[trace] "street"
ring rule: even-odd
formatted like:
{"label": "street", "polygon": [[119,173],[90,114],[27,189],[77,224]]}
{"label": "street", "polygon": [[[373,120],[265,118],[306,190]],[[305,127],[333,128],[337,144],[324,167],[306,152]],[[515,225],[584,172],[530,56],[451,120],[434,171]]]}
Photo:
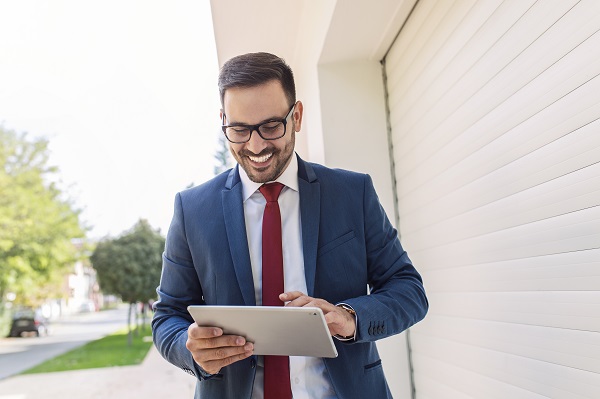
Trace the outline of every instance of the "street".
{"label": "street", "polygon": [[127,306],[123,306],[117,309],[98,312],[77,314],[61,318],[52,322],[49,327],[51,333],[47,336],[16,338],[0,338],[0,380],[19,373],[54,357],[93,340],[100,338],[126,326],[127,318]]}
{"label": "street", "polygon": [[114,399],[145,398],[190,398],[194,396],[196,378],[187,374],[163,359],[156,349],[152,347],[143,362],[138,365],[113,367],[24,375],[17,374],[46,360],[87,342],[111,333],[126,326],[127,307],[119,309],[71,316],[52,323],[50,336],[25,338],[0,338],[0,399],[33,399],[41,397],[51,399],[73,398],[82,399],[110,398]]}

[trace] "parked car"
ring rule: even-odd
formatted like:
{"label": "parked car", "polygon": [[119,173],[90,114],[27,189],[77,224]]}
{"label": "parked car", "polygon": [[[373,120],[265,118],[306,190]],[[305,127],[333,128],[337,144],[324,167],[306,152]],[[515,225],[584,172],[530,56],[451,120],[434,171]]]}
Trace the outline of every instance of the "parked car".
{"label": "parked car", "polygon": [[90,301],[86,301],[82,302],[79,308],[79,312],[82,313],[94,312],[97,310],[95,305],[93,301],[89,300]]}
{"label": "parked car", "polygon": [[11,327],[9,337],[20,337],[28,333],[32,333],[39,337],[42,335],[48,335],[48,323],[46,319],[33,309],[28,308],[24,309],[20,309],[14,313]]}

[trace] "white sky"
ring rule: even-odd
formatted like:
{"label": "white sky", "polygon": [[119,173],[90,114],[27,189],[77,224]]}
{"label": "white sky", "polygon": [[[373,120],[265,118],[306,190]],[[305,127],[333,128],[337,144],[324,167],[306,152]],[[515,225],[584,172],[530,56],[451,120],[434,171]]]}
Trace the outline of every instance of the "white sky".
{"label": "white sky", "polygon": [[63,187],[83,212],[82,219],[93,228],[90,237],[114,236],[129,228],[140,218],[145,218],[165,235],[172,215],[174,194],[193,182],[197,184],[212,178],[215,152],[220,131],[217,79],[218,69],[209,1],[186,0],[168,1],[131,0],[119,1],[24,1],[0,0],[0,123],[5,128],[50,138],[51,163],[59,167]]}

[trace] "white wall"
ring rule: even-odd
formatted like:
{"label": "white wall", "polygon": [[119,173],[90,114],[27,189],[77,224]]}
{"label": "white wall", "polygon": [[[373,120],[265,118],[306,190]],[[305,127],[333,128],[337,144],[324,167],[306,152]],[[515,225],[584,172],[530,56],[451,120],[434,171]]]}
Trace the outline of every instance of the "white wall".
{"label": "white wall", "polygon": [[[321,109],[325,155],[325,163],[331,167],[336,167],[368,173],[372,176],[379,198],[391,222],[395,219],[385,107],[385,99],[381,66],[378,62],[360,60],[319,65],[319,84],[321,96]],[[406,339],[406,335],[403,334],[377,342],[390,388],[396,398],[410,398],[410,380]]]}
{"label": "white wall", "polygon": [[353,170],[372,175],[380,199],[391,221],[395,220],[394,211],[390,159],[387,129],[385,99],[381,65],[375,61],[360,60],[325,64],[319,65],[319,79],[322,127],[324,132],[323,138],[325,163],[329,166]]}

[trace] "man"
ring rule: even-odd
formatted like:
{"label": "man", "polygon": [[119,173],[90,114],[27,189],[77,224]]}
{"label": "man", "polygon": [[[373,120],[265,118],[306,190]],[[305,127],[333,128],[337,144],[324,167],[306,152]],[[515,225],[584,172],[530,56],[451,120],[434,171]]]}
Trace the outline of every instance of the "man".
{"label": "man", "polygon": [[[421,279],[401,245],[379,202],[369,176],[305,162],[294,153],[295,135],[301,128],[304,107],[296,98],[292,71],[281,58],[266,53],[253,53],[232,58],[221,69],[219,80],[222,107],[221,122],[237,166],[202,185],[177,194],[173,219],[167,237],[153,328],[155,344],[167,360],[197,377],[196,398],[307,398],[391,398],[374,341],[403,331],[426,316],[428,305]],[[337,358],[254,356],[252,344],[242,337],[226,335],[217,327],[197,327],[186,310],[187,305],[262,305],[315,306],[322,309],[339,354]],[[273,256],[270,242],[273,235],[278,241]],[[274,236],[262,223],[279,229]],[[280,290],[272,288],[273,280],[279,280]],[[274,205],[277,209],[275,223],[271,224]],[[278,186],[279,198],[269,192]],[[280,266],[270,266],[274,257]]]}

